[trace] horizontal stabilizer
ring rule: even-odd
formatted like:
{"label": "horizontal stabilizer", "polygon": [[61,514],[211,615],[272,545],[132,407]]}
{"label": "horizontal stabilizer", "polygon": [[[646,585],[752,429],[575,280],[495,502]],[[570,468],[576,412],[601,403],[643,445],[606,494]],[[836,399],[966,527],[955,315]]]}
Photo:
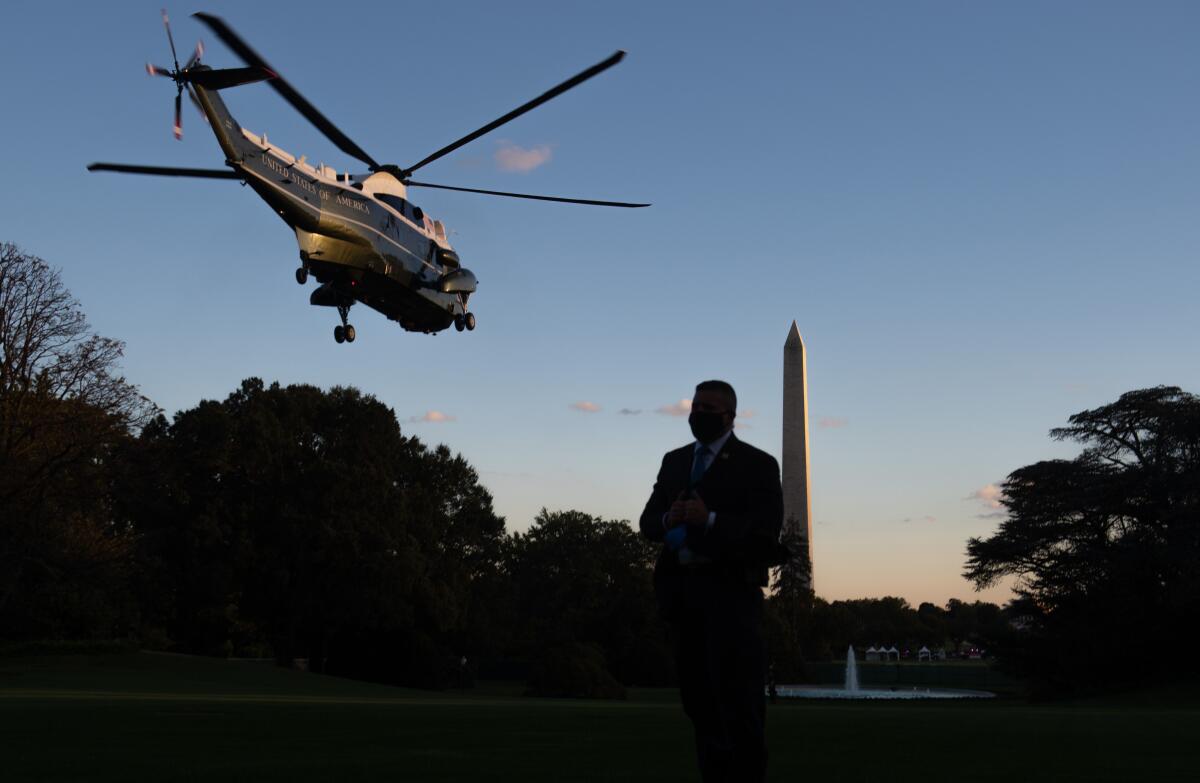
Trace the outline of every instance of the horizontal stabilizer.
{"label": "horizontal stabilizer", "polygon": [[249,67],[212,70],[200,70],[188,72],[186,76],[187,80],[205,89],[218,90],[261,81],[268,81],[276,78],[276,74],[267,68],[255,66]]}

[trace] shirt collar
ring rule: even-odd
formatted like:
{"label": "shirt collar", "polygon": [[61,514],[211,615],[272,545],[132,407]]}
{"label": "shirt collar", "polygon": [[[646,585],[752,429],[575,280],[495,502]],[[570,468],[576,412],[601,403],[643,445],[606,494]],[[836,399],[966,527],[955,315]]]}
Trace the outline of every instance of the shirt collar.
{"label": "shirt collar", "polygon": [[733,433],[732,428],[714,442],[707,444],[701,444],[698,440],[694,442],[694,454],[703,446],[707,448],[714,457],[720,452]]}

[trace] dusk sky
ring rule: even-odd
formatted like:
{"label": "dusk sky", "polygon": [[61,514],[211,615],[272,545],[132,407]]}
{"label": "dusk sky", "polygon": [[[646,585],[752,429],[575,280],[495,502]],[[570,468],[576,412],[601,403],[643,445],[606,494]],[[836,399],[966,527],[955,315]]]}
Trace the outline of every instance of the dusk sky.
{"label": "dusk sky", "polygon": [[[209,66],[243,64],[188,14],[201,10],[223,17],[301,92],[373,157],[406,166],[622,48],[629,54],[618,67],[422,170],[420,179],[443,184],[652,203],[647,210],[616,210],[413,189],[411,199],[448,226],[457,253],[480,280],[474,333],[411,334],[361,305],[351,313],[358,341],[335,345],[333,309],[312,307],[292,276],[299,260],[294,236],[249,189],[232,183],[87,173],[91,161],[220,168],[224,158],[205,123],[185,101],[183,142],[171,138],[173,84],[145,76],[144,63],[171,64],[158,3],[7,2],[0,8],[0,237],[57,266],[97,332],[126,342],[125,375],[168,414],[229,393],[244,379],[359,387],[393,408],[406,433],[460,452],[478,469],[510,531],[525,529],[542,506],[637,521],[664,451],[691,439],[680,405],[700,379],[725,378],[739,391],[738,436],[779,456],[783,341],[795,319],[808,347],[816,593],[827,599],[901,595],[911,602],[1008,598],[1006,588],[976,594],[961,577],[966,539],[996,530],[995,484],[1020,465],[1077,452],[1046,437],[1071,414],[1115,400],[1123,391],[1165,383],[1200,392],[1200,100],[1200,5],[1188,2],[386,3],[223,2],[168,7],[181,61],[203,37]],[[263,84],[223,93],[238,122],[288,151],[348,172],[362,170]]]}

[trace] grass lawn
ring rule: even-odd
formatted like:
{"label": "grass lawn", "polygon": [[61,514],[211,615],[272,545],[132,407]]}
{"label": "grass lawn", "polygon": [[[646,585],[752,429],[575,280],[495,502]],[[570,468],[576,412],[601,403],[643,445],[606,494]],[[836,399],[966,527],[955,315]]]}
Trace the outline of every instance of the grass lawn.
{"label": "grass lawn", "polygon": [[[326,781],[359,780],[418,781],[695,781],[689,728],[672,690],[633,691],[627,703],[521,698],[519,685],[487,684],[472,690],[435,693],[398,689],[275,669],[269,665],[151,654],[0,658],[0,780],[173,781]],[[873,703],[793,702],[771,706],[768,715],[772,781],[1075,781],[1196,780],[1200,770],[1200,701],[1194,687],[1190,693],[1141,694],[1098,701],[1033,706],[1012,698],[980,702]]]}

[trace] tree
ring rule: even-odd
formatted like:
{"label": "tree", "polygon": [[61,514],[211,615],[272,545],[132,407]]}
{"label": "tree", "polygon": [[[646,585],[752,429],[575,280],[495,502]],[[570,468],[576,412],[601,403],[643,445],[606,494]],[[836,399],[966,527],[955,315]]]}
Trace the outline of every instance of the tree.
{"label": "tree", "polygon": [[806,536],[800,531],[799,526],[794,519],[789,519],[781,534],[780,542],[788,552],[788,560],[774,570],[773,593],[782,598],[799,601],[811,600],[813,596],[812,583],[812,568]]}
{"label": "tree", "polygon": [[478,619],[476,585],[498,567],[504,527],[470,464],[443,447],[432,450],[402,432],[392,409],[353,388],[320,389],[305,385],[282,386],[251,378],[222,402],[208,401],[145,428],[140,461],[130,460],[130,513],[140,534],[148,584],[171,600],[144,599],[177,649],[205,653],[273,654],[282,664],[306,656],[314,670],[415,685],[441,685],[453,674],[467,640],[481,637],[469,625]]}
{"label": "tree", "polygon": [[0,245],[0,617],[6,633],[51,636],[108,635],[117,632],[114,599],[130,549],[130,531],[110,514],[109,474],[115,451],[152,416],[155,407],[117,372],[124,344],[92,333],[80,305],[67,290],[57,269],[5,242]]}
{"label": "tree", "polygon": [[1013,471],[1004,483],[1001,501],[1009,514],[993,537],[968,541],[965,576],[982,589],[1006,577],[1015,577],[1017,598],[1010,610],[1027,630],[1008,651],[1008,658],[1050,689],[1075,690],[1089,682],[1106,683],[1160,675],[1183,656],[1161,656],[1161,649],[1181,648],[1200,613],[1200,399],[1177,388],[1161,386],[1124,393],[1117,402],[1070,416],[1068,426],[1051,430],[1052,439],[1077,441],[1085,447],[1076,459],[1043,461]]}
{"label": "tree", "polygon": [[[527,532],[510,536],[505,569],[516,592],[516,613],[520,628],[513,641],[514,654],[535,663],[535,686],[543,693],[561,694],[564,684],[539,678],[543,672],[565,673],[576,669],[593,673],[577,682],[597,684],[605,679],[596,674],[596,661],[601,659],[618,682],[629,685],[662,685],[673,678],[673,667],[650,583],[657,546],[641,537],[627,521],[608,521],[577,511],[550,512],[543,509]],[[574,668],[559,659],[581,657]],[[603,690],[575,695],[602,695]]]}
{"label": "tree", "polygon": [[812,570],[807,541],[795,519],[789,519],[783,527],[780,542],[789,552],[788,560],[774,570],[771,595],[765,606],[765,637],[769,657],[777,677],[787,680],[801,680],[805,678],[804,661],[814,657],[827,658],[830,652],[817,632],[815,615],[816,601],[812,587]]}

